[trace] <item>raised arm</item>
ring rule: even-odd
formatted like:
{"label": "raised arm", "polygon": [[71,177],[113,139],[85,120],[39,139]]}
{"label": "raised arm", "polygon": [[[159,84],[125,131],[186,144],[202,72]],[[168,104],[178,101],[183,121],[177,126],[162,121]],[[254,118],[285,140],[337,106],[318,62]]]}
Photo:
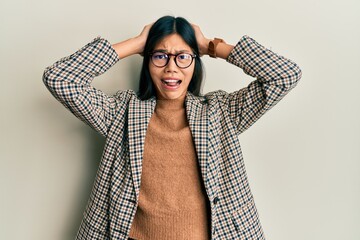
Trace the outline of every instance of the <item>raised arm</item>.
{"label": "raised arm", "polygon": [[[229,114],[234,126],[239,134],[243,132],[259,119],[263,114],[269,110],[281,100],[290,90],[296,86],[302,75],[301,70],[297,64],[290,60],[264,47],[248,36],[243,36],[235,46],[224,43],[219,43],[216,50],[217,56],[243,69],[246,74],[256,78],[246,87],[237,91],[230,93],[223,91],[217,91],[207,95],[211,98],[215,97],[221,104],[225,111],[224,112]],[[208,47],[210,40],[204,37],[198,26],[193,25],[196,35],[199,47],[202,54],[208,54]]]}
{"label": "raised arm", "polygon": [[256,122],[261,116],[273,107],[287,94],[296,86],[302,75],[302,71],[296,63],[291,60],[280,55],[268,49],[261,45],[249,36],[243,36],[228,56],[227,61],[243,69],[244,72],[257,79],[244,88],[229,94],[224,94],[221,98],[228,110],[234,122],[239,134],[243,132]]}
{"label": "raised arm", "polygon": [[141,53],[147,36],[148,25],[146,26],[140,35],[134,38],[117,43],[112,45],[105,39],[98,37],[74,53],[57,61],[52,65],[46,68],[43,74],[43,81],[46,86],[53,95],[59,101],[77,117],[106,137],[108,129],[114,118],[118,114],[123,114],[125,111],[125,104],[127,95],[125,91],[112,96],[108,96],[103,92],[91,86],[91,83],[94,77],[101,75],[114,65],[118,60],[134,54]]}

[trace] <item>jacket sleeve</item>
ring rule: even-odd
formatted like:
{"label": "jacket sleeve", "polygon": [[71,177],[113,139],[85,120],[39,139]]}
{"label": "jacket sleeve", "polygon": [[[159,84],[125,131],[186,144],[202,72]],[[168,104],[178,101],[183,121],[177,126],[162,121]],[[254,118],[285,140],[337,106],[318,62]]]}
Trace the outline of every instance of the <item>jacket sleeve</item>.
{"label": "jacket sleeve", "polygon": [[220,101],[223,103],[239,134],[243,132],[259,119],[262,115],[279,102],[291,89],[295,87],[301,77],[302,73],[300,69],[296,63],[267,49],[248,36],[243,36],[236,45],[228,57],[227,61],[243,69],[246,74],[256,78],[256,80],[252,81],[248,86],[232,93],[227,93],[223,91],[218,95]]}
{"label": "jacket sleeve", "polygon": [[101,75],[116,63],[119,59],[117,54],[108,41],[100,37],[96,37],[95,39],[71,55],[63,58],[46,68],[43,74],[43,82],[55,98],[59,101],[77,117],[86,123],[104,136],[106,136],[108,131],[109,126],[112,121],[121,102],[121,97],[116,95],[112,96],[108,96],[101,91],[96,89],[90,85],[94,77]]}

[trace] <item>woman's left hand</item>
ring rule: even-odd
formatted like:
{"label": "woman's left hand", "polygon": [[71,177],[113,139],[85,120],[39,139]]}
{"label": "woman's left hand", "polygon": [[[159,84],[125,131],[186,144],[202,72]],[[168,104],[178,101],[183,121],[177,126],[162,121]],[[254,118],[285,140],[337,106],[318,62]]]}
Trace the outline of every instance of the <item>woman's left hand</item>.
{"label": "woman's left hand", "polygon": [[200,29],[200,27],[194,24],[192,24],[192,26],[195,32],[195,36],[197,40],[198,45],[200,53],[200,56],[202,56],[206,54],[208,54],[208,47],[210,40],[205,37]]}

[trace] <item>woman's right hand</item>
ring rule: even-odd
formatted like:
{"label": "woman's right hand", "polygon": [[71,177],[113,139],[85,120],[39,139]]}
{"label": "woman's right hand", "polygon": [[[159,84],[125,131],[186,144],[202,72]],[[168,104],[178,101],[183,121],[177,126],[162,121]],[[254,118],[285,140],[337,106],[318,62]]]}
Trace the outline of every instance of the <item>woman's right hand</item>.
{"label": "woman's right hand", "polygon": [[139,50],[138,54],[143,55],[143,53],[145,45],[148,35],[149,31],[153,24],[153,23],[146,25],[143,29],[141,33],[136,37],[139,41]]}
{"label": "woman's right hand", "polygon": [[152,23],[145,26],[140,34],[135,37],[126,40],[112,45],[118,55],[120,59],[136,54],[144,55],[143,54],[143,53],[145,45],[148,35],[150,29],[152,25]]}

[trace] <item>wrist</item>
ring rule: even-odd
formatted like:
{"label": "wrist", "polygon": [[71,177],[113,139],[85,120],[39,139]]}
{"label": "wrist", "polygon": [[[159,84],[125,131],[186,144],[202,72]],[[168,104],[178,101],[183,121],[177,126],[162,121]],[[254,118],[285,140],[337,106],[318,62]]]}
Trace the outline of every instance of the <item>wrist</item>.
{"label": "wrist", "polygon": [[204,39],[202,46],[200,50],[200,51],[202,54],[203,55],[207,55],[209,54],[208,51],[209,44],[211,40],[209,39]]}
{"label": "wrist", "polygon": [[133,43],[134,49],[134,54],[138,54],[143,55],[144,47],[145,47],[146,39],[144,39],[140,36],[136,36],[138,37],[135,37],[131,39]]}

